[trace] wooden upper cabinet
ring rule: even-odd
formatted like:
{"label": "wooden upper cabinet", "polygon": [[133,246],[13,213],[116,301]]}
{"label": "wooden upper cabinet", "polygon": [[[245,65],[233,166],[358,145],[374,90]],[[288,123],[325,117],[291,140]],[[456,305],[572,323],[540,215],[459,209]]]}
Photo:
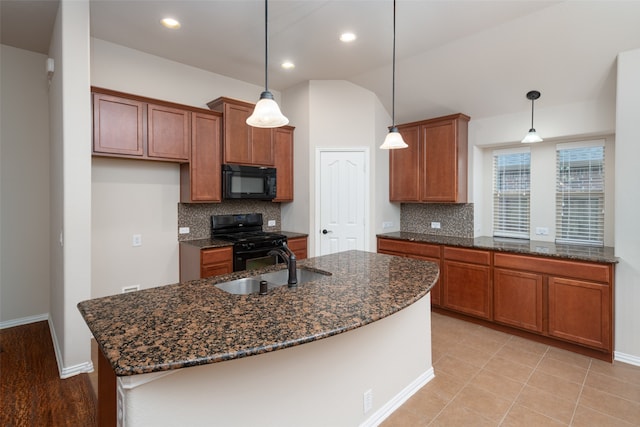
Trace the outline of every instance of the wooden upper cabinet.
{"label": "wooden upper cabinet", "polygon": [[193,112],[191,118],[191,163],[181,165],[181,203],[206,202],[221,202],[221,165],[220,161],[221,155],[220,135],[221,117],[216,113],[205,114]]}
{"label": "wooden upper cabinet", "polygon": [[394,150],[390,153],[390,200],[400,202],[418,202],[463,203],[467,202],[467,150],[469,117],[463,114],[453,115],[397,126],[409,148]]}
{"label": "wooden upper cabinet", "polygon": [[185,110],[152,104],[148,104],[147,109],[147,120],[148,156],[167,159],[174,159],[184,161],[188,161],[191,141],[190,134],[190,112]]}
{"label": "wooden upper cabinet", "polygon": [[420,201],[419,187],[420,167],[420,125],[413,125],[411,126],[401,126],[397,127],[408,147],[404,149],[398,149],[390,150],[390,186],[389,191],[391,201],[408,202],[416,202]]}
{"label": "wooden upper cabinet", "polygon": [[145,127],[144,118],[145,103],[109,95],[97,93],[93,95],[93,151],[97,153],[136,156],[143,157],[144,153]]}
{"label": "wooden upper cabinet", "polygon": [[131,158],[184,163],[189,161],[191,148],[191,114],[196,113],[212,113],[208,110],[139,96],[96,87],[92,87],[93,105],[93,155],[99,156]]}
{"label": "wooden upper cabinet", "polygon": [[246,125],[246,120],[253,112],[254,104],[228,98],[222,97],[208,103],[209,109],[223,113],[223,163],[265,166],[274,166],[274,147],[272,129],[256,128]]}
{"label": "wooden upper cabinet", "polygon": [[273,129],[273,135],[274,157],[276,170],[277,194],[274,202],[288,202],[293,201],[294,195],[293,170],[293,138],[294,128],[290,126],[287,126]]}

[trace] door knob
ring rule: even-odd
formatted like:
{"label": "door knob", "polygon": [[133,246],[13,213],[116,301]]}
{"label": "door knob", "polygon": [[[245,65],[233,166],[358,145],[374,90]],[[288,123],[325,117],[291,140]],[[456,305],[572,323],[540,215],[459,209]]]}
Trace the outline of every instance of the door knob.
{"label": "door knob", "polygon": [[332,232],[331,230],[323,229],[322,232],[322,234],[327,234]]}

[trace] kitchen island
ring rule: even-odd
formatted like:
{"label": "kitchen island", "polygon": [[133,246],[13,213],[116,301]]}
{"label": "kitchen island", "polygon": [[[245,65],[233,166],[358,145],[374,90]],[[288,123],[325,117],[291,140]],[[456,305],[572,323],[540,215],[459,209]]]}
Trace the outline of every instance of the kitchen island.
{"label": "kitchen island", "polygon": [[[332,273],[319,280],[302,284],[295,288],[281,287],[271,290],[268,295],[231,295],[215,287],[216,283],[256,275],[258,271],[247,271],[82,302],[78,306],[97,342],[106,365],[117,377],[118,410],[120,421],[126,426],[149,425],[375,425],[433,377],[431,362],[429,291],[440,273],[436,264],[412,259],[358,251],[350,251],[300,261],[298,267]],[[259,271],[264,272],[285,267],[281,265]]]}

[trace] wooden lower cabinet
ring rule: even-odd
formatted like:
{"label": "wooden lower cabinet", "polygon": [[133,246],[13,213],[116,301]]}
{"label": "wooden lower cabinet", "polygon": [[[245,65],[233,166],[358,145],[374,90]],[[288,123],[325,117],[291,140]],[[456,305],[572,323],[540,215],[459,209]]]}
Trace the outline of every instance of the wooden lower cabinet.
{"label": "wooden lower cabinet", "polygon": [[543,278],[541,274],[496,268],[494,270],[493,303],[494,307],[493,314],[493,321],[540,333],[543,332]]}
{"label": "wooden lower cabinet", "polygon": [[443,265],[443,307],[485,319],[490,319],[492,311],[492,282],[491,277],[490,252],[467,249],[445,247]]}
{"label": "wooden lower cabinet", "polygon": [[180,282],[184,282],[233,272],[233,249],[231,246],[227,247],[202,249],[196,246],[187,243],[181,242],[179,246],[180,270]]}
{"label": "wooden lower cabinet", "polygon": [[[435,263],[441,268],[441,248],[439,245],[417,242],[412,242],[390,239],[378,238],[377,243],[377,252],[386,254],[406,257],[428,261]],[[441,306],[441,279],[439,278],[435,285],[431,289],[430,293],[432,306]]]}
{"label": "wooden lower cabinet", "polygon": [[614,264],[585,261],[471,248],[457,247],[378,237],[378,253],[410,257],[440,263],[441,268],[439,284],[431,290],[432,305],[437,311],[445,313],[501,330],[611,362],[613,353],[613,326]]}
{"label": "wooden lower cabinet", "polygon": [[611,349],[611,298],[609,285],[558,277],[549,277],[548,282],[549,301],[548,328],[549,335],[577,343],[608,350]]}
{"label": "wooden lower cabinet", "polygon": [[289,248],[295,255],[297,260],[306,259],[308,255],[307,250],[307,236],[302,237],[288,238],[287,243]]}

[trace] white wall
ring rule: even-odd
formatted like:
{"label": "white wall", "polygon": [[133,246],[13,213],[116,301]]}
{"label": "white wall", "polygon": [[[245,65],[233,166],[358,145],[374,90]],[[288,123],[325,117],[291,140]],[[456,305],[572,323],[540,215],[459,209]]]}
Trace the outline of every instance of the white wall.
{"label": "white wall", "polygon": [[640,170],[638,163],[640,156],[640,146],[638,136],[638,120],[640,113],[640,49],[621,53],[618,57],[618,72],[616,126],[616,148],[615,171],[616,180],[615,199],[615,253],[621,259],[616,269],[615,326],[615,358],[640,365],[640,312],[638,305],[640,301],[640,222],[640,203],[638,187],[640,180]]}
{"label": "white wall", "polygon": [[[123,287],[139,285],[141,289],[178,282],[178,248],[176,244],[177,204],[179,197],[179,165],[171,163],[99,158],[92,159],[92,298],[121,293]],[[141,234],[142,246],[132,247],[132,234]]]}
{"label": "white wall", "polygon": [[91,264],[91,242],[90,211],[91,189],[90,185],[91,165],[91,110],[89,100],[89,2],[85,0],[63,0],[60,4],[52,38],[49,55],[55,60],[56,68],[51,84],[49,98],[51,153],[50,163],[51,173],[50,186],[51,204],[51,294],[50,309],[53,341],[61,377],[65,377],[93,369],[90,360],[89,332],[76,307],[77,303],[90,298]]}
{"label": "white wall", "polygon": [[0,255],[0,328],[46,319],[49,311],[49,247],[47,240],[49,233],[49,139],[48,82],[45,70],[45,55],[0,44],[0,108],[1,112],[0,141]]}

